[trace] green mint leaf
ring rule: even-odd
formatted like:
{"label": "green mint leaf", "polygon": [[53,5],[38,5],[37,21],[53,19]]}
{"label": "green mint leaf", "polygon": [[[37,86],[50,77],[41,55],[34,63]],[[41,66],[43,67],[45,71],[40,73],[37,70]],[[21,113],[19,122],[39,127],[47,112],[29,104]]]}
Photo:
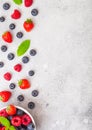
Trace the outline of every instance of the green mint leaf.
{"label": "green mint leaf", "polygon": [[22,0],[13,0],[15,4],[20,5],[22,4]]}
{"label": "green mint leaf", "polygon": [[9,129],[10,130],[16,130],[14,126],[11,125]]}
{"label": "green mint leaf", "polygon": [[18,56],[22,56],[25,52],[26,54],[26,51],[29,49],[30,45],[30,40],[26,40],[24,41],[18,46],[17,53]]}
{"label": "green mint leaf", "polygon": [[0,122],[3,126],[10,127],[10,121],[6,118],[2,116],[0,116]]}

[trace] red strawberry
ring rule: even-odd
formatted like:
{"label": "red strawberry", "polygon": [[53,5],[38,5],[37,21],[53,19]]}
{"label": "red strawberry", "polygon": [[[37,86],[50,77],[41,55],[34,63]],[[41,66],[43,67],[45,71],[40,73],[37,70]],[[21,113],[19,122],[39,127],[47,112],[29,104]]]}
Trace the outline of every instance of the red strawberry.
{"label": "red strawberry", "polygon": [[4,78],[8,81],[10,81],[12,76],[9,72],[8,72],[4,74]]}
{"label": "red strawberry", "polygon": [[17,64],[14,66],[14,70],[18,72],[20,72],[22,68],[22,65],[21,64]]}
{"label": "red strawberry", "polygon": [[14,116],[11,121],[12,125],[16,126],[20,126],[21,124],[21,117],[19,116]]}
{"label": "red strawberry", "polygon": [[30,7],[32,5],[33,1],[34,0],[24,0],[24,4],[26,7]]}
{"label": "red strawberry", "polygon": [[31,19],[26,19],[28,20],[24,21],[23,26],[26,31],[29,32],[33,29],[34,25],[34,24]]}
{"label": "red strawberry", "polygon": [[4,109],[0,111],[0,116],[7,117],[8,115],[6,111],[6,109]]}
{"label": "red strawberry", "polygon": [[2,102],[6,102],[10,99],[11,95],[11,92],[9,91],[4,90],[6,91],[1,91],[0,94],[0,99]]}
{"label": "red strawberry", "polygon": [[21,14],[19,10],[15,9],[12,15],[10,16],[14,19],[19,19],[21,16]]}
{"label": "red strawberry", "polygon": [[16,113],[16,107],[13,105],[9,105],[8,107],[7,105],[6,111],[8,115],[15,115]]}
{"label": "red strawberry", "polygon": [[22,89],[26,89],[30,88],[30,84],[28,80],[26,79],[21,79],[18,83],[20,88]]}
{"label": "red strawberry", "polygon": [[6,31],[6,32],[2,34],[2,39],[6,42],[11,43],[12,41],[12,34],[8,31]]}
{"label": "red strawberry", "polygon": [[25,114],[22,116],[22,124],[26,126],[32,122],[32,120],[29,115]]}

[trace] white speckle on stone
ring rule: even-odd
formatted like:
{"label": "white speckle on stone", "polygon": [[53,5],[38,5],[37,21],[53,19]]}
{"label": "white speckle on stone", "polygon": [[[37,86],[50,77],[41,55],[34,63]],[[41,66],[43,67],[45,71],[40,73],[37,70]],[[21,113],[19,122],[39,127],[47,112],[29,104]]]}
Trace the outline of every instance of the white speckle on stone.
{"label": "white speckle on stone", "polygon": [[88,122],[89,122],[87,118],[86,117],[83,121],[83,123],[88,124]]}
{"label": "white speckle on stone", "polygon": [[48,64],[44,64],[43,67],[44,71],[46,71],[47,73],[48,68]]}

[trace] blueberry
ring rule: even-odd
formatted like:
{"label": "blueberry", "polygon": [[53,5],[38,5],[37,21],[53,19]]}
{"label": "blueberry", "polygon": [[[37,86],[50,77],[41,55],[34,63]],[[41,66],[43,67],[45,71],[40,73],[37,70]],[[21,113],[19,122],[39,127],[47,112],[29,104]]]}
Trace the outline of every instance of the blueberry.
{"label": "blueberry", "polygon": [[12,22],[9,26],[9,27],[11,30],[15,29],[15,24],[13,23]]}
{"label": "blueberry", "polygon": [[24,113],[22,110],[18,109],[17,111],[17,115],[23,115]]}
{"label": "blueberry", "polygon": [[37,16],[38,14],[38,10],[36,9],[32,9],[31,13],[33,16]]}
{"label": "blueberry", "polygon": [[29,76],[32,76],[36,73],[32,70],[31,70],[28,72]]}
{"label": "blueberry", "polygon": [[13,89],[17,86],[13,83],[11,83],[9,86],[10,89]]}
{"label": "blueberry", "polygon": [[38,96],[39,93],[38,90],[33,90],[32,93],[33,98],[34,97]]}
{"label": "blueberry", "polygon": [[18,37],[16,38],[22,38],[23,37],[23,33],[21,32],[17,32],[16,36]]}
{"label": "blueberry", "polygon": [[35,51],[37,50],[31,49],[30,51],[30,55],[33,56],[35,56],[37,52]]}
{"label": "blueberry", "polygon": [[26,56],[25,55],[22,59],[23,64],[24,63],[28,63],[29,62],[29,58]]}
{"label": "blueberry", "polygon": [[9,53],[7,57],[9,61],[10,60],[13,60],[15,56],[13,53]]}
{"label": "blueberry", "polygon": [[1,47],[1,51],[4,52],[8,51],[7,50],[7,46],[3,45]]}
{"label": "blueberry", "polygon": [[10,8],[10,4],[8,3],[4,3],[3,5],[3,9],[8,10]]}
{"label": "blueberry", "polygon": [[24,100],[24,96],[22,95],[20,95],[16,98],[20,101],[23,101]]}
{"label": "blueberry", "polygon": [[8,116],[8,118],[11,122],[12,119],[12,116]]}
{"label": "blueberry", "polygon": [[32,123],[27,126],[27,130],[34,130],[34,127]]}
{"label": "blueberry", "polygon": [[5,21],[5,17],[1,16],[0,18],[0,22],[4,22]]}
{"label": "blueberry", "polygon": [[5,65],[4,64],[1,60],[0,64],[0,68],[1,68]]}
{"label": "blueberry", "polygon": [[35,108],[35,103],[33,102],[29,102],[28,104],[28,108],[32,109]]}

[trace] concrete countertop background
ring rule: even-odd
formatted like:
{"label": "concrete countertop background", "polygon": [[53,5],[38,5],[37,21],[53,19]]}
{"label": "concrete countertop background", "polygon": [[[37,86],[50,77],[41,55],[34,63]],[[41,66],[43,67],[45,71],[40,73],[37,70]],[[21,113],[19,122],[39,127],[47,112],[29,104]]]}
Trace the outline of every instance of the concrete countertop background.
{"label": "concrete countertop background", "polygon": [[[10,90],[8,86],[9,86],[10,82],[16,82],[21,78],[27,78],[31,81],[32,85],[30,90],[24,90],[26,91],[20,90],[17,85],[15,90],[12,91],[12,97],[9,102],[5,103],[0,102],[0,108],[7,105],[11,103],[21,106],[26,109],[31,113],[35,120],[37,125],[37,130],[92,130],[92,1],[90,0],[34,0],[34,4],[30,9],[26,9],[23,5],[19,7],[13,4],[12,0],[5,0],[11,4],[11,7],[9,11],[4,11],[2,8],[2,4],[6,1],[0,0],[0,16],[3,15],[6,17],[6,21],[4,23],[0,23],[0,44],[6,44],[2,40],[1,36],[4,31],[9,30],[8,27],[11,22],[15,22],[17,27],[13,32],[12,30],[14,40],[11,45],[7,44],[8,48],[8,51],[4,53],[0,52],[0,60],[5,62],[5,67],[0,70],[0,91],[5,89]],[[37,51],[37,55],[34,57],[30,57],[30,61],[27,65],[23,65],[23,69],[21,73],[17,73],[13,70],[13,66],[17,63],[21,63],[21,57],[18,58],[17,55],[12,62],[7,60],[7,54],[10,52],[14,52],[16,56],[16,50],[18,46],[23,40],[28,38],[31,39],[31,48],[35,48]],[[27,18],[32,18],[35,24],[34,30],[30,33],[25,33],[25,32],[22,26],[23,21]],[[11,21],[10,14],[16,8],[20,9],[22,13],[22,18],[17,21]],[[8,82],[4,80],[3,75],[7,71],[11,71],[13,76],[12,81]],[[39,11],[39,15],[36,17],[31,16],[31,9],[36,7]],[[28,109],[27,105],[29,101],[33,101],[36,105],[35,109],[31,110]],[[22,93],[25,97],[25,101],[20,104],[17,100],[17,96]],[[24,32],[24,35],[23,39],[16,39],[16,32],[20,31],[20,30]],[[31,91],[38,88],[39,92],[39,96],[35,98],[31,96]],[[34,77],[30,78],[28,75],[28,71],[31,69],[34,69],[36,73]],[[29,55],[29,51],[25,55]]]}

